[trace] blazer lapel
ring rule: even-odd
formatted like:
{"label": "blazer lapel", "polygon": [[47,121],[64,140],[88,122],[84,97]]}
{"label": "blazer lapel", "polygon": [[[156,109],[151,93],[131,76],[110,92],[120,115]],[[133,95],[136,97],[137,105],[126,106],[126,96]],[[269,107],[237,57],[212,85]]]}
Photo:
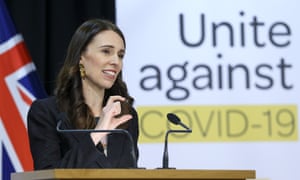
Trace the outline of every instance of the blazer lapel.
{"label": "blazer lapel", "polygon": [[124,149],[124,143],[125,139],[124,135],[120,134],[109,134],[108,137],[108,151],[107,157],[110,162],[111,162],[113,167],[117,167],[119,163],[120,157],[122,156],[122,152]]}
{"label": "blazer lapel", "polygon": [[[83,135],[87,133],[88,132],[81,132],[79,131],[75,132],[75,131],[79,129],[75,129],[73,125],[70,123],[66,114],[67,113],[61,112],[59,115],[57,120],[58,124],[57,129],[63,130],[61,132],[72,136],[78,141],[80,141],[81,140]],[[64,130],[69,130],[66,132],[64,132]],[[73,133],[72,131],[73,129],[74,131]]]}
{"label": "blazer lapel", "polygon": [[[67,117],[65,113],[60,113],[57,119],[58,124],[57,128],[61,130],[77,130],[79,129],[75,129],[70,122],[69,122]],[[102,154],[99,150],[99,156],[100,160],[96,162],[102,167],[105,168],[111,168],[113,167],[111,163],[107,157],[106,157],[103,152]],[[68,131],[70,132],[61,132],[64,133],[70,138],[72,137],[73,138],[78,142],[85,138],[82,136],[86,136],[87,135],[85,134],[89,132],[82,132],[76,131],[78,132],[74,132]],[[119,154],[118,151],[115,153],[115,151],[112,155],[112,157],[117,153],[118,154]],[[96,149],[96,146],[95,147]]]}

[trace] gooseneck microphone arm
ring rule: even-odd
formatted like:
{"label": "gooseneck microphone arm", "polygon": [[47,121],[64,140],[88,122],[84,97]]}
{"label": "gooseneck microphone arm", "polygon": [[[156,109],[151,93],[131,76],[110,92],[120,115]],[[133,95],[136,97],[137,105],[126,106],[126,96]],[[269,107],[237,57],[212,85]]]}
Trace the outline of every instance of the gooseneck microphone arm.
{"label": "gooseneck microphone arm", "polygon": [[62,129],[60,128],[62,121],[59,121],[57,124],[56,129],[58,132],[63,133],[73,133],[77,132],[80,133],[86,132],[87,133],[110,133],[125,134],[128,138],[130,142],[131,148],[131,152],[130,152],[133,159],[133,168],[137,168],[137,160],[135,152],[134,143],[133,139],[131,135],[127,130],[123,129],[104,130],[86,129]]}
{"label": "gooseneck microphone arm", "polygon": [[167,116],[168,120],[174,124],[178,125],[178,124],[185,128],[187,130],[168,130],[165,136],[164,153],[163,152],[162,168],[166,169],[169,168],[169,164],[168,147],[168,135],[171,133],[191,133],[192,131],[192,130],[182,123],[178,117],[174,114],[168,113]]}
{"label": "gooseneck microphone arm", "polygon": [[164,150],[163,157],[162,168],[167,169],[169,168],[169,163],[168,148],[168,135],[171,133],[189,133],[193,131],[189,130],[168,130],[165,136]]}

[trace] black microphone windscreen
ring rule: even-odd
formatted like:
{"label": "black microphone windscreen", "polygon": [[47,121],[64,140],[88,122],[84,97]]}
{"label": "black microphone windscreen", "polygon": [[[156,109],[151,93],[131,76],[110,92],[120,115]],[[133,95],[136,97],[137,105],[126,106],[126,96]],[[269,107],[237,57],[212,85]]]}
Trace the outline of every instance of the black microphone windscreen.
{"label": "black microphone windscreen", "polygon": [[168,113],[167,116],[168,120],[177,125],[178,124],[180,123],[180,119],[174,114],[172,113]]}

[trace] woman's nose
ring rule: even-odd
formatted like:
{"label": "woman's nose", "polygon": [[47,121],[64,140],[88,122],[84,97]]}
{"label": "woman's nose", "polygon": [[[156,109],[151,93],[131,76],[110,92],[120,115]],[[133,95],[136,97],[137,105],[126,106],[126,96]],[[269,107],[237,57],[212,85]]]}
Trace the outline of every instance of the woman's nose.
{"label": "woman's nose", "polygon": [[112,64],[119,65],[121,63],[121,59],[117,54],[113,56],[112,55],[110,62]]}

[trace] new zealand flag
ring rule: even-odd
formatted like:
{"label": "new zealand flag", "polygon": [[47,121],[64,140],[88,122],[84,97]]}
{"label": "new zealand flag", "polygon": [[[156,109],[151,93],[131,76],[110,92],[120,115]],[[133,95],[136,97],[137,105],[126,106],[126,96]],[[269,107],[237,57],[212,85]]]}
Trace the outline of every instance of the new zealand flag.
{"label": "new zealand flag", "polygon": [[4,180],[9,180],[11,172],[19,172],[33,170],[32,158],[30,152],[29,144],[28,140],[26,118],[29,107],[35,99],[42,98],[47,96],[45,91],[41,85],[34,65],[32,62],[25,45],[22,36],[16,30],[7,10],[4,0],[0,0],[0,146],[0,177]]}

